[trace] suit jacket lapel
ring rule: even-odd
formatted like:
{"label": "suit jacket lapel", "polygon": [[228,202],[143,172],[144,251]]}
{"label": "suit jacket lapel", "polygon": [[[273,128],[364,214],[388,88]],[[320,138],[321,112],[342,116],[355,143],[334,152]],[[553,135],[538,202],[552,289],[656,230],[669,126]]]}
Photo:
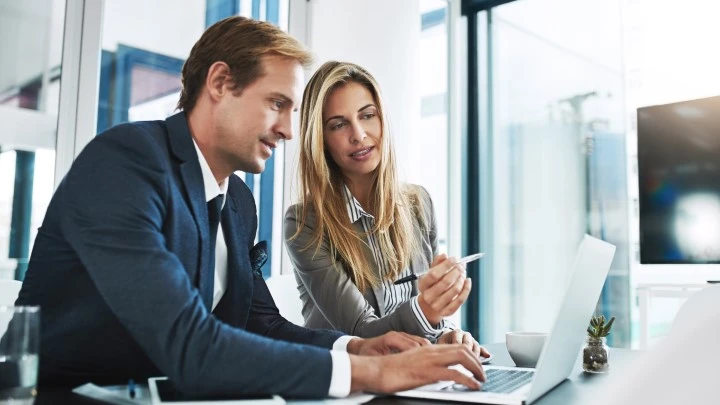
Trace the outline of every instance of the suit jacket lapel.
{"label": "suit jacket lapel", "polygon": [[[187,123],[185,112],[181,112],[166,119],[170,148],[179,161],[179,170],[187,201],[194,216],[200,238],[200,259],[197,268],[191,268],[187,269],[190,277],[194,284],[201,292],[203,284],[213,282],[214,270],[210,272],[199,271],[210,265],[210,255],[215,253],[210,251],[209,224],[206,199],[203,179],[197,155]],[[202,297],[209,311],[212,305],[212,296],[208,297]]]}
{"label": "suit jacket lapel", "polygon": [[244,328],[247,322],[252,301],[253,274],[249,259],[248,242],[244,236],[246,225],[238,213],[237,203],[229,188],[225,209],[223,209],[221,221],[223,233],[227,247],[228,256],[227,281],[227,289],[220,302],[213,312],[222,321],[236,327]]}

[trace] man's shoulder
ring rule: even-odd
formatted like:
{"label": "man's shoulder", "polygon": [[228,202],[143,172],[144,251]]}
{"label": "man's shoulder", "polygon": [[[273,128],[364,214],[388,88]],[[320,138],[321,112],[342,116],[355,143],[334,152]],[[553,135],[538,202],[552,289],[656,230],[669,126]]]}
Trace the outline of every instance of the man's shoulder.
{"label": "man's shoulder", "polygon": [[167,137],[167,126],[165,121],[139,121],[137,122],[130,122],[117,125],[99,134],[94,140],[101,142],[117,142],[130,145],[135,144],[142,144],[150,142],[161,144],[165,142],[158,142]]}
{"label": "man's shoulder", "polygon": [[142,121],[120,124],[100,133],[88,143],[81,154],[83,158],[93,155],[95,160],[99,158],[117,158],[151,164],[155,161],[166,161],[169,150],[167,126],[164,121]]}

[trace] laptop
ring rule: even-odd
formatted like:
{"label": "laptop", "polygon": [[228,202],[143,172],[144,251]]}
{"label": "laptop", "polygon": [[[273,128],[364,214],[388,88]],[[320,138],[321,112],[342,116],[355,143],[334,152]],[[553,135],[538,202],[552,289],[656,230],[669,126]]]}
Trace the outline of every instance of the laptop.
{"label": "laptop", "polygon": [[393,394],[397,396],[450,401],[492,404],[523,405],[532,403],[566,379],[572,370],[583,342],[589,320],[593,314],[615,253],[615,246],[585,234],[577,253],[572,275],[554,325],[546,340],[537,364],[536,368],[484,366],[487,379],[480,391],[472,391],[461,385],[450,382],[441,382]]}

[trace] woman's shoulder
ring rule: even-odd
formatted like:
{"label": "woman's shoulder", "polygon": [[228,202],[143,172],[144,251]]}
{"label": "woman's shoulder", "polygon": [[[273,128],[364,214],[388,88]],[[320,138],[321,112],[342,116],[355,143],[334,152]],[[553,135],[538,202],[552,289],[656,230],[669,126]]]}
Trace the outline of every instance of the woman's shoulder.
{"label": "woman's shoulder", "polygon": [[424,205],[431,203],[432,201],[431,197],[429,193],[426,188],[420,185],[411,183],[401,183],[402,192],[414,202],[419,202]]}
{"label": "woman's shoulder", "polygon": [[284,218],[286,223],[290,221],[300,222],[301,218],[306,225],[315,223],[315,212],[311,204],[307,206],[306,212],[304,212],[306,205],[301,202],[294,204],[290,205],[286,210]]}

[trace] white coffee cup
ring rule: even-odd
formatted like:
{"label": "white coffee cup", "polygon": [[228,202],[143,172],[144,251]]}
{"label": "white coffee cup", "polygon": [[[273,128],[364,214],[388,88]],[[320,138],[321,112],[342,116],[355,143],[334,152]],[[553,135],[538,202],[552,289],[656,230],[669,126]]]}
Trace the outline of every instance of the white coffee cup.
{"label": "white coffee cup", "polygon": [[516,331],[506,333],[506,346],[511,358],[518,367],[535,367],[539,358],[548,333],[534,332],[526,332]]}

